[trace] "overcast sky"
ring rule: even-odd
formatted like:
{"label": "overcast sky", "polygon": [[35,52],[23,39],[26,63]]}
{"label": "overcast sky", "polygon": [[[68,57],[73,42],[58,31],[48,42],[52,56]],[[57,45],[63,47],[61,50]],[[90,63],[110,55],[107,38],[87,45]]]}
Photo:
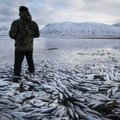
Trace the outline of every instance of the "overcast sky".
{"label": "overcast sky", "polygon": [[12,21],[19,18],[19,8],[22,4],[23,5],[28,7],[34,21],[36,21],[39,25],[40,27],[45,25],[48,24],[52,23],[68,21],[73,22],[96,22],[108,24],[113,24],[117,22],[120,22],[120,0],[0,0],[0,21],[1,25],[10,25]]}

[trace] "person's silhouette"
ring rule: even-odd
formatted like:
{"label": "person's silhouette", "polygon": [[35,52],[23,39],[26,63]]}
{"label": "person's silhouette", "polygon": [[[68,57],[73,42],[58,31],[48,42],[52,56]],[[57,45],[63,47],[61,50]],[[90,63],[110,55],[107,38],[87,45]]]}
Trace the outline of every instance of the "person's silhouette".
{"label": "person's silhouette", "polygon": [[19,10],[19,14],[20,18],[14,21],[13,22],[10,29],[9,34],[10,37],[15,40],[15,56],[14,71],[13,82],[19,82],[21,74],[21,71],[22,63],[24,59],[25,56],[28,64],[28,69],[30,73],[34,73],[35,71],[33,59],[33,38],[38,37],[39,37],[39,29],[37,23],[33,21],[29,11],[28,8],[24,6],[20,6]]}

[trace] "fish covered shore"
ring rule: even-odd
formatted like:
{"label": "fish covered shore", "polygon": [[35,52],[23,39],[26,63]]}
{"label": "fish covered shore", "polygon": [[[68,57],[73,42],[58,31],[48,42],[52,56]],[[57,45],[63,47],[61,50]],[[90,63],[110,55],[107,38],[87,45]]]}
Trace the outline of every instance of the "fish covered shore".
{"label": "fish covered shore", "polygon": [[[0,120],[120,120],[120,55],[119,50],[105,49],[107,50],[102,50],[90,51],[78,51],[75,53],[77,57],[73,62],[66,59],[65,60],[53,59],[43,59],[35,61],[36,71],[33,76],[29,75],[26,71],[27,69],[27,65],[23,63],[21,81],[17,83],[12,82],[13,69],[13,65],[9,64],[5,64],[0,66]],[[84,57],[92,58],[91,60],[87,59],[86,61],[82,62],[81,63],[80,58],[86,58]]]}

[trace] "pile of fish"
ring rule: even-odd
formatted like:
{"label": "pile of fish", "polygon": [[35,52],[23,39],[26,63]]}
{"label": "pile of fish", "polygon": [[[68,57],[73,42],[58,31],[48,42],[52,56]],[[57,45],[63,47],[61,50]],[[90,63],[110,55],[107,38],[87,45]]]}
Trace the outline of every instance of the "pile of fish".
{"label": "pile of fish", "polygon": [[77,63],[73,65],[67,61],[53,60],[43,60],[39,61],[36,65],[36,71],[33,77],[26,72],[26,65],[24,65],[22,72],[21,83],[12,83],[13,68],[7,65],[5,66],[1,66],[0,71],[0,120],[120,120],[120,63],[119,59],[113,56],[108,56],[107,60],[102,59],[90,64],[83,64]]}

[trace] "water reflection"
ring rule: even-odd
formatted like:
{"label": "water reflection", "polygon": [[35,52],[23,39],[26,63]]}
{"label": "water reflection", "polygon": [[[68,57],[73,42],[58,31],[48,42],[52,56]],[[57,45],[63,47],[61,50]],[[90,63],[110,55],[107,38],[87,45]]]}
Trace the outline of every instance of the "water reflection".
{"label": "water reflection", "polygon": [[[55,38],[57,39],[53,38],[46,39],[44,38],[39,38],[41,39],[37,39],[35,42],[34,40],[36,49],[38,48],[38,49],[42,48],[40,49],[46,49],[55,48],[61,50],[73,50],[88,49],[105,48],[120,49],[120,39],[59,39]],[[39,48],[38,46],[39,44]]]}
{"label": "water reflection", "polygon": [[[43,49],[44,50],[48,50],[52,48],[55,48],[57,50],[73,50],[88,49],[105,48],[120,49],[120,39],[66,39],[50,38],[37,38],[39,39],[34,39],[34,49],[39,50]],[[6,50],[3,48],[12,49],[14,46],[14,40],[11,39],[7,36],[0,36],[0,50],[2,49]]]}

